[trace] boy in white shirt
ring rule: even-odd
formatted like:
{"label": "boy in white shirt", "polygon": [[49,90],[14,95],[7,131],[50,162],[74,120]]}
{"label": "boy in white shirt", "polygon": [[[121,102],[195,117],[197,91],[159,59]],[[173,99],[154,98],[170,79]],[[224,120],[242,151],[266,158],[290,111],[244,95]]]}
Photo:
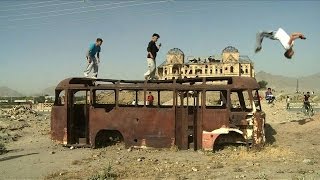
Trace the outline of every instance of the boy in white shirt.
{"label": "boy in white shirt", "polygon": [[294,44],[294,40],[299,38],[302,39],[306,39],[304,35],[303,34],[299,32],[295,33],[293,33],[289,36],[282,28],[280,28],[276,31],[261,31],[257,33],[256,38],[256,46],[255,50],[256,54],[258,52],[262,49],[261,45],[264,37],[266,37],[273,40],[279,40],[282,45],[286,51],[285,50],[284,56],[289,59],[293,56],[294,52],[292,48]]}
{"label": "boy in white shirt", "polygon": [[291,100],[289,96],[287,96],[286,101],[286,105],[287,103],[286,109],[290,109],[290,102]]}

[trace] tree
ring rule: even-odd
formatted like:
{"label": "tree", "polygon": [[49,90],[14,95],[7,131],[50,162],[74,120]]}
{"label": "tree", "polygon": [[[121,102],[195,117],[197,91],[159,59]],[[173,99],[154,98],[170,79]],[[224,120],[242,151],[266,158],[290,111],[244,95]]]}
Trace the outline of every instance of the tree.
{"label": "tree", "polygon": [[45,101],[45,96],[40,96],[36,98],[36,100],[35,98],[36,102],[40,103],[44,103]]}
{"label": "tree", "polygon": [[268,82],[263,80],[261,81],[258,82],[258,83],[261,89],[266,89]]}

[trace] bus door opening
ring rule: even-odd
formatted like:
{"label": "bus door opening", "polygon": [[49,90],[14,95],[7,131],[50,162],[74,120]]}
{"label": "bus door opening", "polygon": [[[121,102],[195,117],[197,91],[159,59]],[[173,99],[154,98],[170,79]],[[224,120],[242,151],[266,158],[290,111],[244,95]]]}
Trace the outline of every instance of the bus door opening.
{"label": "bus door opening", "polygon": [[199,93],[196,91],[180,91],[175,95],[177,95],[176,118],[176,145],[181,149],[192,149],[196,150],[198,149],[197,144],[197,125],[199,109]]}
{"label": "bus door opening", "polygon": [[90,95],[90,91],[80,90],[82,91],[70,91],[68,96],[73,98],[69,98],[68,106],[69,110],[68,127],[68,144],[80,144],[78,145],[87,144],[88,142],[88,123],[89,117]]}

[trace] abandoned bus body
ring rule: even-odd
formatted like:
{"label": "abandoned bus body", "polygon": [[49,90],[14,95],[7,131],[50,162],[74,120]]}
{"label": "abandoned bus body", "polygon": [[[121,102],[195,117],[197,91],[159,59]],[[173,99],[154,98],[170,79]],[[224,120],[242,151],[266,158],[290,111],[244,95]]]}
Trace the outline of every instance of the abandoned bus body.
{"label": "abandoned bus body", "polygon": [[259,86],[254,78],[246,77],[208,77],[204,78],[143,81],[101,79],[75,78],[65,79],[58,84],[55,91],[55,102],[52,108],[51,125],[51,138],[58,143],[66,145],[83,145],[94,147],[111,144],[115,141],[123,141],[127,147],[144,147],[167,148],[175,146],[181,149],[198,149],[211,150],[215,147],[227,143],[240,143],[260,147],[265,143],[265,134],[264,130],[265,120],[265,114],[262,110],[258,91]]}

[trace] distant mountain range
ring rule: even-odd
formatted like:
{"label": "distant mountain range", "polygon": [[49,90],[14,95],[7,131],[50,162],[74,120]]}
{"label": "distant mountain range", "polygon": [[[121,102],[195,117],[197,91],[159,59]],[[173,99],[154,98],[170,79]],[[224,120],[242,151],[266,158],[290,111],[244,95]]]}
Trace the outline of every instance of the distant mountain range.
{"label": "distant mountain range", "polygon": [[52,96],[55,95],[55,90],[56,86],[52,86],[50,87],[49,87],[45,89],[38,93],[35,94],[37,95],[48,95]]}
{"label": "distant mountain range", "polygon": [[30,95],[30,94],[27,95],[19,92],[10,88],[9,88],[5,86],[1,86],[0,89],[0,97],[6,97],[6,96],[10,97],[14,97],[31,96],[37,96],[46,95],[53,96],[55,93],[55,86],[49,87],[45,89],[40,92],[35,93]]}
{"label": "distant mountain range", "polygon": [[295,92],[297,88],[297,82],[298,84],[298,90],[302,92],[311,91],[319,92],[320,90],[320,73],[315,74],[308,76],[301,77],[297,78],[293,77],[289,77],[278,75],[274,75],[263,71],[259,71],[261,72],[256,73],[256,77],[257,81],[259,81],[264,80],[268,82],[267,86],[272,88],[276,90],[282,90]]}
{"label": "distant mountain range", "polygon": [[20,97],[24,95],[14,90],[4,86],[1,86],[0,89],[0,96],[3,97],[9,96],[10,97]]}
{"label": "distant mountain range", "polygon": [[[268,83],[267,87],[270,87],[278,91],[279,90],[283,90],[287,91],[294,92],[296,91],[297,83],[298,80],[298,85],[299,91],[303,92],[310,91],[320,92],[320,73],[308,76],[296,78],[294,77],[288,77],[280,75],[275,75],[263,71],[259,71],[261,72],[256,73],[256,77],[257,81],[266,80]],[[8,96],[19,97],[24,96],[26,95],[17,91],[1,85],[0,90],[0,96]],[[52,86],[35,93],[33,95],[37,96],[42,95],[49,95],[53,96],[54,94],[55,86]]]}

